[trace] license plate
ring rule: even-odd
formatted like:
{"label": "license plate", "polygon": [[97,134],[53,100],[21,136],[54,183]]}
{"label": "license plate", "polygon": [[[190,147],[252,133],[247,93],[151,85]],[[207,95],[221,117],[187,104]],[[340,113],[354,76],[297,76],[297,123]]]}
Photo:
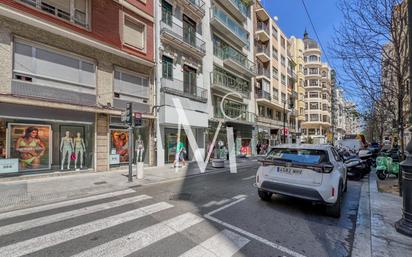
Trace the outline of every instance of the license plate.
{"label": "license plate", "polygon": [[298,169],[286,167],[276,167],[276,172],[279,173],[287,174],[292,175],[301,175],[302,171],[301,169]]}

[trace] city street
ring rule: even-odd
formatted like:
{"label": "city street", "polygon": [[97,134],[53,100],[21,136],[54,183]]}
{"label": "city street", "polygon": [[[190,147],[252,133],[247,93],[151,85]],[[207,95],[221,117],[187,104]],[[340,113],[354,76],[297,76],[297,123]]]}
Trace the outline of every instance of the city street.
{"label": "city street", "polygon": [[340,219],[326,217],[323,207],[301,200],[279,196],[273,196],[270,202],[261,201],[253,185],[257,166],[254,168],[240,168],[238,174],[218,173],[188,178],[182,180],[143,186],[101,195],[87,197],[4,213],[0,213],[0,256],[152,256],[346,256],[350,256],[352,251],[361,185],[362,181],[349,181],[347,193],[344,198],[343,211]]}

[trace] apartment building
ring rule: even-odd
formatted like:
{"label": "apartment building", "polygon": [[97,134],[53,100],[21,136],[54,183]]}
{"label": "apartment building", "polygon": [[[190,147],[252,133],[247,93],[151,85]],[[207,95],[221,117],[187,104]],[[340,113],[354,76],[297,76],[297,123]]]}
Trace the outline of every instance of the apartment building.
{"label": "apartment building", "polygon": [[209,1],[195,0],[179,0],[175,1],[165,0],[156,0],[157,26],[156,34],[157,64],[157,112],[158,116],[157,135],[157,164],[160,166],[174,161],[176,152],[176,145],[178,141],[182,141],[187,150],[187,159],[192,159],[194,155],[186,132],[181,124],[185,124],[177,110],[181,107],[196,141],[198,148],[203,152],[205,148],[205,137],[208,126],[208,111],[209,88],[205,80],[209,75],[205,67],[205,55],[211,55],[211,51],[207,51],[207,45],[209,38],[207,34],[209,23]]}
{"label": "apartment building", "polygon": [[[339,140],[343,139],[343,138],[346,133],[345,118],[346,120],[345,104],[345,100],[343,97],[343,90],[335,85],[332,89],[333,98],[332,103],[332,119],[333,129],[334,141]],[[332,80],[333,82],[333,77]]]}
{"label": "apartment building", "polygon": [[0,159],[11,161],[8,171],[23,174],[27,172],[82,169],[86,170],[105,171],[116,168],[127,162],[134,154],[127,151],[127,142],[131,137],[121,121],[121,112],[126,107],[126,103],[132,103],[133,110],[142,114],[143,120],[142,126],[134,130],[134,135],[144,147],[145,151],[142,160],[148,165],[154,165],[153,125],[154,121],[151,111],[153,104],[154,31],[153,10],[153,1],[72,0],[6,0],[0,2],[0,54],[1,58],[0,71]]}
{"label": "apartment building", "polygon": [[219,123],[224,124],[219,132],[217,139],[226,142],[226,127],[232,127],[234,132],[234,137],[237,156],[242,152],[248,156],[256,154],[256,134],[255,119],[254,90],[253,85],[256,74],[256,66],[253,60],[254,54],[254,37],[252,7],[251,5],[245,5],[246,1],[238,0],[212,0],[206,4],[209,11],[209,19],[205,22],[208,26],[204,32],[210,36],[207,45],[207,53],[204,64],[204,67],[209,77],[205,78],[205,84],[210,85],[209,106],[209,117],[208,144],[212,142]]}
{"label": "apartment building", "polygon": [[297,95],[296,100],[296,107],[295,107],[297,114],[297,135],[301,135],[302,122],[305,122],[305,89],[304,85],[305,81],[304,70],[304,58],[303,54],[304,50],[304,45],[303,40],[292,36],[289,40],[291,47],[290,51],[295,65]]}
{"label": "apartment building", "polygon": [[355,134],[360,134],[361,132],[360,119],[358,114],[357,113],[356,106],[353,102],[347,101],[349,102],[345,102],[345,113],[346,111],[345,120],[345,128],[346,134],[352,135]]}
{"label": "apartment building", "polygon": [[257,113],[257,124],[261,143],[269,143],[269,145],[274,145],[282,143],[289,143],[297,141],[297,112],[293,111],[296,106],[296,84],[297,76],[295,70],[296,66],[291,49],[291,45],[286,36],[275,22],[263,7],[259,1],[256,1],[254,5],[255,49],[255,60],[257,68],[257,73],[255,85],[255,93]]}
{"label": "apartment building", "polygon": [[331,70],[327,64],[321,61],[321,50],[317,42],[309,37],[308,33],[305,31],[303,40],[304,44],[304,54],[305,98],[305,122],[302,123],[302,132],[305,136],[304,139],[306,142],[321,143],[326,143],[328,132],[330,132],[331,126]]}

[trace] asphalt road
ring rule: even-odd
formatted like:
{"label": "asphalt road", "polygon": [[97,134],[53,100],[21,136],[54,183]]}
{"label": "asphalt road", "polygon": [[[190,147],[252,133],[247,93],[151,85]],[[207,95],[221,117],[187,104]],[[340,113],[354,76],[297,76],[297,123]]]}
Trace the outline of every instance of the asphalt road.
{"label": "asphalt road", "polygon": [[0,214],[0,256],[97,256],[191,256],[250,256],[255,257],[278,256],[351,256],[361,182],[351,181],[344,199],[343,211],[340,219],[327,217],[322,206],[289,197],[274,196],[270,202],[264,202],[260,200],[253,185],[256,168],[239,169],[238,174],[220,173],[188,178],[184,180],[134,188],[124,191],[92,197]]}

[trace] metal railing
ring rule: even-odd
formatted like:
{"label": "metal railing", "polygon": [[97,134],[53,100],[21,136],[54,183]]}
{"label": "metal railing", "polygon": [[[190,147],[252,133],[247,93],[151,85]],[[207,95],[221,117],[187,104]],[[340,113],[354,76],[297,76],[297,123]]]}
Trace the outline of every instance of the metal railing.
{"label": "metal railing", "polygon": [[270,34],[270,32],[269,25],[263,22],[259,22],[258,20],[257,25],[257,31],[261,30],[265,31],[269,36]]}
{"label": "metal railing", "polygon": [[229,0],[229,2],[231,2],[245,17],[249,17],[250,15],[249,7],[248,7],[240,0]]}
{"label": "metal railing", "polygon": [[215,55],[223,60],[225,60],[229,59],[233,61],[241,66],[245,69],[252,73],[256,73],[256,68],[254,63],[250,61],[247,57],[231,47],[228,46],[224,47],[217,46],[215,43],[214,48],[214,53]]}
{"label": "metal railing", "polygon": [[267,55],[268,56],[270,56],[270,50],[268,46],[267,45],[259,44],[260,43],[256,44],[256,53],[263,53]]}
{"label": "metal railing", "polygon": [[263,65],[258,65],[257,68],[257,75],[260,76],[267,76],[265,77],[270,78],[270,70],[268,68],[264,68]]}
{"label": "metal railing", "polygon": [[214,85],[224,87],[242,94],[244,96],[248,98],[249,98],[250,94],[250,86],[245,80],[238,78],[234,78],[227,75],[221,72],[214,70],[214,71],[210,73],[211,79],[211,84]]}
{"label": "metal railing", "polygon": [[210,15],[211,19],[216,19],[220,21],[223,24],[239,38],[243,42],[248,45],[248,34],[247,30],[244,29],[242,25],[241,25],[229,16],[224,10],[219,7],[215,5],[210,9],[211,13]]}
{"label": "metal railing", "polygon": [[[238,108],[231,107],[227,106],[224,105],[224,107],[225,115],[233,119],[234,122],[239,121],[252,123],[255,122],[255,114],[250,112],[241,110]],[[227,121],[227,117],[224,116],[222,112],[220,103],[216,105],[214,105],[214,117],[220,119],[226,119]]]}
{"label": "metal railing", "polygon": [[203,13],[205,10],[205,2],[201,0],[185,0],[188,2],[192,4],[197,8],[202,10]]}
{"label": "metal railing", "polygon": [[182,96],[193,98],[203,101],[207,101],[208,96],[208,92],[207,89],[200,88],[195,85],[190,85],[190,83],[186,83],[183,81],[175,79],[171,80],[166,78],[161,78],[161,91],[177,95]]}
{"label": "metal railing", "polygon": [[162,21],[160,25],[160,29],[161,33],[165,32],[169,34],[183,42],[184,42],[197,49],[204,53],[206,52],[205,45],[205,41],[202,40],[196,33],[185,31],[185,29],[181,26],[173,22],[169,23],[169,24],[163,21]]}
{"label": "metal railing", "polygon": [[20,0],[20,2],[30,5],[45,12],[78,25],[88,28],[89,25],[86,17],[87,17],[86,13],[81,11],[81,10],[76,9],[71,13],[70,14],[70,10],[65,11],[66,8],[60,6],[59,7],[57,3],[49,3],[41,1],[33,0]]}
{"label": "metal railing", "polygon": [[261,98],[266,99],[270,101],[272,100],[270,92],[264,91],[266,90],[258,89],[256,92],[256,98]]}

